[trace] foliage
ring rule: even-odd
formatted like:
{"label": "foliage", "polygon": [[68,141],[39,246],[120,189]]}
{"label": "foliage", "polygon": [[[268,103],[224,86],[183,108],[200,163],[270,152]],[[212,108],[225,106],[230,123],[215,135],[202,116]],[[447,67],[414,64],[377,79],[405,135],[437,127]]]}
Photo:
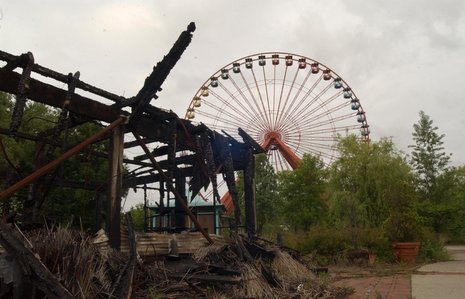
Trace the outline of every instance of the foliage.
{"label": "foliage", "polygon": [[425,229],[421,243],[419,255],[419,259],[423,262],[440,261],[444,261],[449,259],[449,255],[443,246],[444,244],[440,240],[435,233],[427,229]]}
{"label": "foliage", "polygon": [[419,112],[420,120],[412,126],[414,130],[412,134],[415,144],[408,147],[412,148],[411,159],[411,163],[415,170],[416,174],[417,186],[421,199],[426,199],[430,197],[436,187],[436,179],[447,167],[451,156],[444,152],[443,142],[444,134],[437,134],[438,127],[433,126],[433,121],[422,111]]}
{"label": "foliage", "polygon": [[331,263],[337,263],[343,256],[346,251],[356,249],[365,249],[376,254],[378,259],[385,260],[389,260],[392,255],[390,247],[390,243],[379,228],[371,228],[359,229],[356,231],[334,227],[318,226],[314,226],[308,230],[289,233],[284,235],[284,240],[286,245],[297,249],[304,254],[309,254],[315,257],[317,261],[324,264]]}
{"label": "foliage", "polygon": [[[255,191],[256,211],[257,233],[263,235],[272,234],[276,232],[278,229],[281,218],[281,208],[282,204],[279,197],[277,188],[278,182],[277,183],[278,177],[273,167],[267,158],[266,154],[260,154],[255,156]],[[237,187],[239,199],[243,210],[244,192],[243,183],[243,173],[241,172],[238,177],[238,182]]]}
{"label": "foliage", "polygon": [[145,214],[144,213],[144,205],[145,204],[141,203],[131,207],[131,208],[129,212],[131,214],[133,225],[133,229],[136,231],[143,231],[144,229]]}
{"label": "foliage", "polygon": [[465,166],[454,168],[448,169],[438,176],[436,182],[436,186],[430,200],[421,201],[418,207],[420,215],[425,219],[425,223],[437,233],[446,234],[450,242],[459,243],[465,242],[465,224],[463,220],[465,217]]}
{"label": "foliage", "polygon": [[[20,214],[30,207],[31,198],[42,216],[58,222],[69,222],[73,217],[87,227],[92,224],[95,213],[95,198],[96,192],[92,190],[66,188],[66,182],[102,183],[106,181],[108,174],[107,161],[92,154],[86,153],[81,153],[67,160],[49,174],[43,177],[34,184],[37,189],[33,192],[26,188],[15,194],[11,202],[16,204],[7,206],[6,210],[13,209]],[[11,136],[1,136],[2,142],[7,156],[11,163],[7,162],[4,153],[0,153],[0,174],[5,180],[0,180],[0,188],[5,188],[29,174],[39,167],[52,160],[62,153],[62,149],[48,144]],[[37,102],[27,101],[19,132],[35,136],[40,136],[46,131],[56,127],[59,117],[59,111]],[[65,130],[55,137],[49,133],[48,141],[69,146],[80,142],[101,128],[99,125],[89,122],[82,125]],[[9,128],[14,102],[13,96],[0,92],[0,128]],[[91,146],[91,150],[102,151],[106,148],[102,142]],[[50,136],[56,138],[50,141]],[[47,200],[41,204],[45,197]],[[35,217],[39,220],[43,217]]]}
{"label": "foliage", "polygon": [[317,157],[305,153],[299,168],[293,171],[286,171],[279,174],[279,193],[282,198],[283,204],[283,215],[286,222],[293,230],[308,229],[313,225],[325,218],[327,209],[325,199],[325,194],[327,186],[327,172],[322,161]]}
{"label": "foliage", "polygon": [[255,163],[255,177],[256,199],[257,228],[259,234],[263,234],[270,233],[274,231],[277,223],[280,221],[281,207],[282,204],[279,197],[277,187],[278,183],[277,182],[278,177],[273,167],[264,153],[256,156]]}
{"label": "foliage", "polygon": [[391,188],[399,181],[409,181],[411,177],[410,167],[402,155],[395,147],[391,139],[382,139],[377,142],[368,142],[361,140],[355,136],[350,136],[340,140],[338,147],[341,156],[330,167],[330,181],[331,203],[330,207],[331,221],[333,225],[345,227],[379,227],[388,216],[388,209],[385,198]]}
{"label": "foliage", "polygon": [[400,181],[386,194],[385,198],[389,208],[389,215],[384,224],[386,234],[389,240],[399,242],[417,241],[421,239],[422,228],[421,225],[421,219],[416,210],[416,199],[415,192],[412,185],[409,183],[404,181]]}

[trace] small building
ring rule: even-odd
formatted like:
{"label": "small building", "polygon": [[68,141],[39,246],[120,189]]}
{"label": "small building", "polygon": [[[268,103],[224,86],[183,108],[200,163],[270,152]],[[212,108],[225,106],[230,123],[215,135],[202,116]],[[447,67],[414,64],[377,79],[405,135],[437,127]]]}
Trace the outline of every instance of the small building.
{"label": "small building", "polygon": [[[188,230],[195,230],[195,225],[184,211],[180,211],[177,213],[182,213],[186,219],[186,227],[183,228],[175,226],[176,211],[175,206],[175,199],[169,199],[167,203],[163,206],[160,205],[148,207],[148,231],[169,232],[176,232]],[[212,200],[208,201],[204,200],[201,196],[197,195],[193,200],[187,203],[189,208],[196,217],[204,229],[210,234],[221,234],[221,226],[220,221],[225,211],[225,206],[221,203],[214,203]]]}

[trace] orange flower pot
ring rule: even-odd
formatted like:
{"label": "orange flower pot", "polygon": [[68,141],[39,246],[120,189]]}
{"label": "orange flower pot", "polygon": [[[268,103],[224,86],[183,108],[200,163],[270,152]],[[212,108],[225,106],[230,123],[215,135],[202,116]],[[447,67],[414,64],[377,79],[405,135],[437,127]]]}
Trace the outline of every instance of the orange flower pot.
{"label": "orange flower pot", "polygon": [[420,242],[397,242],[392,244],[394,257],[397,262],[402,262],[410,264],[414,264],[416,261],[419,251],[420,246]]}

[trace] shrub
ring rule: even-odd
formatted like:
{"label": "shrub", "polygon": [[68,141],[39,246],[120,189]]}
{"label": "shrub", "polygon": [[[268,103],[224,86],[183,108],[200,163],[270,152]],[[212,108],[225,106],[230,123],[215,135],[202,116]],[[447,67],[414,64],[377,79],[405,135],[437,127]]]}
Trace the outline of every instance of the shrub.
{"label": "shrub", "polygon": [[425,229],[421,242],[419,257],[421,261],[426,262],[442,260],[447,260],[449,257],[447,252],[444,248],[442,243],[437,235],[431,231]]}
{"label": "shrub", "polygon": [[347,250],[360,249],[365,249],[376,254],[380,260],[388,260],[392,255],[389,242],[380,229],[347,229],[331,227],[312,227],[309,231],[303,232],[289,233],[284,236],[284,243],[288,246],[296,249],[300,251],[304,254],[310,254],[314,255],[317,261],[324,264],[337,262],[341,260]]}

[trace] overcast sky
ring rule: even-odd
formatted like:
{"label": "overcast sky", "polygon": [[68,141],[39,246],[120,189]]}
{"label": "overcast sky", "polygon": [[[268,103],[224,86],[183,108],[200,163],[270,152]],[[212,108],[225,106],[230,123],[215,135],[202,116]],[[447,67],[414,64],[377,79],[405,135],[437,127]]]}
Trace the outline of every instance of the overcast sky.
{"label": "overcast sky", "polygon": [[453,153],[452,161],[455,166],[465,164],[465,144],[464,140],[465,118],[465,86],[463,73],[465,69],[465,0],[426,1],[422,0],[360,1],[327,0],[279,1],[180,1],[12,1],[0,0],[0,49],[15,55],[31,51],[37,63],[63,73],[81,71],[81,80],[115,93],[129,97],[135,95],[156,63],[167,53],[179,35],[192,20],[196,23],[197,29],[191,44],[165,82],[159,99],[151,104],[172,110],[182,117],[193,96],[204,81],[220,68],[241,57],[261,52],[276,51],[295,53],[317,60],[334,70],[351,86],[363,104],[374,140],[390,135],[399,148],[407,152],[411,140],[412,126],[418,119],[418,112],[423,109],[446,136],[444,140],[447,151]]}

